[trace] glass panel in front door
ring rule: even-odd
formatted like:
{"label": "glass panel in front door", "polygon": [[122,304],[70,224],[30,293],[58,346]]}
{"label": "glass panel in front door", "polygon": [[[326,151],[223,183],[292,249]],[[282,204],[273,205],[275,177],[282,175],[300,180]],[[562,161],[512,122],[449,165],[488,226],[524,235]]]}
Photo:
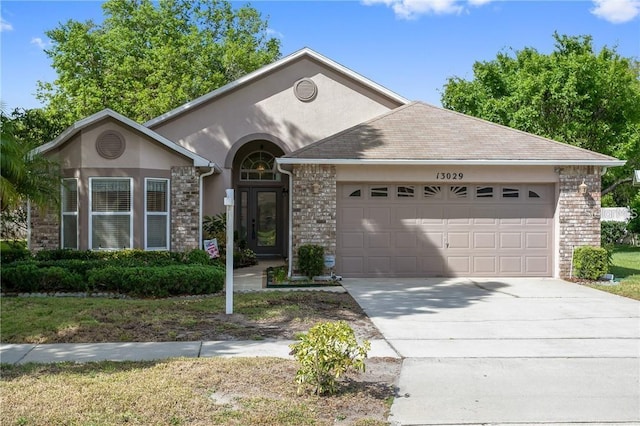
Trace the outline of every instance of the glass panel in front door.
{"label": "glass panel in front door", "polygon": [[256,218],[256,227],[257,247],[272,247],[276,246],[277,234],[277,193],[274,191],[261,191],[257,193],[256,201],[257,205]]}

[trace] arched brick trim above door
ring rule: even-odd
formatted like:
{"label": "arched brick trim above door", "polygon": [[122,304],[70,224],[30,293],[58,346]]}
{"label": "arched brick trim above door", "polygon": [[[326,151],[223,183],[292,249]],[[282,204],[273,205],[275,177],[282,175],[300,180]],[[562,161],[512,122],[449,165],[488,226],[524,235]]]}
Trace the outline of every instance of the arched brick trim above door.
{"label": "arched brick trim above door", "polygon": [[225,159],[224,167],[228,169],[232,169],[234,159],[239,149],[247,143],[258,140],[262,140],[270,142],[276,145],[283,151],[285,155],[293,152],[287,144],[275,136],[265,133],[254,133],[242,137],[233,144],[229,150]]}

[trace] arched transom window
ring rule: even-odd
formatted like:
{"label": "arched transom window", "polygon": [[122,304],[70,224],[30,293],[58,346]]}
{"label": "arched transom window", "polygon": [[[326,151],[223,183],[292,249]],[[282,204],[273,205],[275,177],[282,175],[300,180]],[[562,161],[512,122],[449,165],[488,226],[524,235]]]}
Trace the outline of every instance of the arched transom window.
{"label": "arched transom window", "polygon": [[275,171],[275,158],[271,153],[264,151],[258,151],[250,154],[242,161],[240,169],[240,179],[244,181],[277,181],[277,174]]}

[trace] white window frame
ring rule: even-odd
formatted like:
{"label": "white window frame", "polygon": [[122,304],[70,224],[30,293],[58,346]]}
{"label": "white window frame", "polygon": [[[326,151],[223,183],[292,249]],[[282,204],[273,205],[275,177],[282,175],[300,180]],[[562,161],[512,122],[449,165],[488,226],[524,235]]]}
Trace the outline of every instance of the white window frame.
{"label": "white window frame", "polygon": [[[170,179],[162,178],[145,178],[144,181],[144,249],[150,251],[155,251],[170,250],[170,205],[171,207],[170,198]],[[166,182],[166,212],[149,212],[147,202],[147,183],[150,181],[161,181]],[[148,239],[147,228],[148,222],[147,220],[149,216],[166,216],[166,247],[148,247]]]}
{"label": "white window frame", "polygon": [[[65,249],[64,243],[65,239],[64,238],[65,234],[64,221],[65,216],[75,216],[76,228],[76,245],[74,248],[68,247],[75,250],[79,249],[78,215],[79,205],[79,193],[78,178],[62,178],[61,181],[61,202],[60,209],[61,213],[60,228],[60,248]],[[75,211],[64,211],[64,200],[66,187],[66,182],[69,182],[72,181],[75,183],[76,195],[76,207]]]}
{"label": "white window frame", "polygon": [[[133,249],[133,243],[134,237],[133,233],[134,211],[134,185],[133,178],[129,177],[90,177],[88,190],[89,196],[89,225],[88,246],[89,250],[119,250],[123,249],[122,247],[112,248],[93,248],[93,216],[129,216],[130,220],[129,222],[130,226],[129,233],[130,233],[129,244],[129,249]],[[130,212],[93,212],[92,208],[93,186],[92,184],[94,180],[129,180],[130,196]]]}

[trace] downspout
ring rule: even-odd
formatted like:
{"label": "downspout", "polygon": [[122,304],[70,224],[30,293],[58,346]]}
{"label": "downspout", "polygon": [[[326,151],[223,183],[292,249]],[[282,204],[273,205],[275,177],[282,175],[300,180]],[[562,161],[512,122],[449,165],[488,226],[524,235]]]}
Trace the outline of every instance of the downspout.
{"label": "downspout", "polygon": [[289,176],[289,197],[288,208],[289,206],[288,219],[289,224],[288,227],[288,278],[292,278],[293,249],[292,244],[293,235],[292,228],[293,223],[292,214],[293,185],[293,178],[292,173],[288,171],[281,168],[281,164],[276,160],[277,168],[278,171]]}
{"label": "downspout", "polygon": [[30,251],[32,249],[31,244],[31,235],[32,231],[31,224],[31,204],[30,199],[27,199],[27,249]]}
{"label": "downspout", "polygon": [[208,166],[211,170],[207,172],[200,175],[199,178],[199,227],[198,225],[199,233],[199,242],[198,248],[202,250],[203,236],[203,180],[204,178],[212,175],[216,170],[215,163],[210,162]]}

